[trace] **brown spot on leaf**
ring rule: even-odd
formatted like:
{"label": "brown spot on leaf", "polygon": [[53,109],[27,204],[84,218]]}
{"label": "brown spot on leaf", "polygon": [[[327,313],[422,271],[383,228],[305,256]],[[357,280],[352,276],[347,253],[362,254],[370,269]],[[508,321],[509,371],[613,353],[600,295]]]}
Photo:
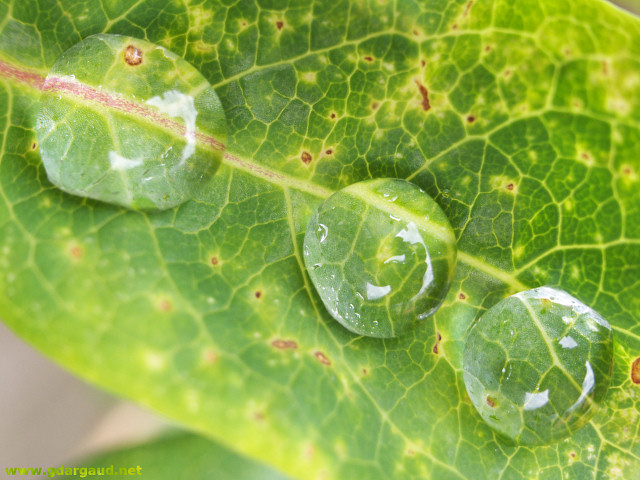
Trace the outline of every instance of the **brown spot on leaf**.
{"label": "brown spot on leaf", "polygon": [[410,449],[409,448],[406,452],[408,456],[413,456],[415,455],[415,451]]}
{"label": "brown spot on leaf", "polygon": [[305,449],[305,454],[306,458],[310,459],[314,457],[315,451],[314,447],[310,445]]}
{"label": "brown spot on leaf", "polygon": [[421,65],[423,68],[426,64],[426,61],[424,60],[425,59],[421,60]]}
{"label": "brown spot on leaf", "polygon": [[470,123],[474,123],[476,119],[475,116],[471,115],[470,114],[467,118],[467,122]]}
{"label": "brown spot on leaf", "polygon": [[637,358],[636,358],[631,367],[631,380],[636,384],[640,384],[640,357],[639,357]]}
{"label": "brown spot on leaf", "polygon": [[281,31],[284,25],[284,22],[282,21],[277,21],[276,24],[277,29],[280,31]]}
{"label": "brown spot on leaf", "polygon": [[325,153],[328,155],[332,155],[333,152],[332,149],[327,149]]}
{"label": "brown spot on leaf", "polygon": [[271,342],[271,345],[276,348],[281,349],[297,349],[298,347],[297,343],[295,341],[291,340],[286,340],[278,339]]}
{"label": "brown spot on leaf", "polygon": [[305,151],[301,153],[301,161],[306,165],[310,164],[312,160],[312,157],[310,153]]}
{"label": "brown spot on leaf", "polygon": [[420,33],[416,30],[413,30],[412,33],[416,36],[420,35],[418,34]]}
{"label": "brown spot on leaf", "polygon": [[495,401],[491,396],[487,396],[486,398],[486,402],[489,407],[493,408],[496,406],[496,402]]}
{"label": "brown spot on leaf", "polygon": [[204,355],[204,359],[207,364],[213,364],[217,362],[218,357],[216,353],[212,350],[207,350]]}
{"label": "brown spot on leaf", "polygon": [[514,185],[513,183],[509,183],[506,187],[507,190],[512,191],[514,190]]}
{"label": "brown spot on leaf", "polygon": [[465,10],[463,15],[466,17],[469,13],[473,5],[474,1],[472,0],[470,0],[467,4],[465,8]]}
{"label": "brown spot on leaf", "polygon": [[260,291],[256,291],[255,294],[254,293],[256,299],[257,299],[261,298],[262,294],[262,292]]}
{"label": "brown spot on leaf", "polygon": [[459,294],[459,298],[460,300],[464,300],[466,299],[466,295],[464,293],[460,292]]}
{"label": "brown spot on leaf", "polygon": [[336,114],[332,112],[330,115],[331,120],[332,119],[335,119],[336,118]]}
{"label": "brown spot on leaf", "polygon": [[253,415],[254,419],[259,422],[264,421],[265,417],[264,413],[260,411],[257,411],[253,413]]}
{"label": "brown spot on leaf", "polygon": [[588,153],[584,152],[581,153],[581,158],[585,160],[590,160],[591,157],[590,157]]}
{"label": "brown spot on leaf", "polygon": [[602,61],[602,71],[603,75],[607,76],[609,74],[609,70],[608,63],[607,61]]}
{"label": "brown spot on leaf", "polygon": [[438,331],[437,336],[437,340],[433,347],[433,352],[434,354],[438,354],[439,352],[439,345],[442,338],[441,334]]}
{"label": "brown spot on leaf", "polygon": [[325,365],[331,365],[331,361],[328,358],[323,352],[317,351],[314,354],[314,355],[320,363],[321,363]]}
{"label": "brown spot on leaf", "polygon": [[367,369],[363,368],[362,371],[362,375],[364,376],[368,375],[368,373]]}
{"label": "brown spot on leaf", "polygon": [[372,62],[373,60],[374,59],[370,56],[366,56],[365,55],[364,60],[368,62]]}
{"label": "brown spot on leaf", "polygon": [[570,452],[570,456],[573,458],[576,458],[576,453],[574,452]]}
{"label": "brown spot on leaf", "polygon": [[84,256],[84,251],[82,247],[76,245],[71,247],[70,246],[69,252],[71,256],[75,259],[80,259]]}
{"label": "brown spot on leaf", "polygon": [[456,30],[458,29],[458,25],[457,24],[453,24],[452,26],[452,30]]}
{"label": "brown spot on leaf", "polygon": [[374,102],[371,104],[371,108],[374,110],[375,110],[379,107],[379,103],[378,102]]}
{"label": "brown spot on leaf", "polygon": [[172,305],[170,301],[166,299],[162,299],[158,304],[158,307],[160,310],[164,312],[168,312],[172,310]]}
{"label": "brown spot on leaf", "polygon": [[37,142],[33,142],[31,146],[31,149],[35,151],[36,150],[38,145],[37,146]]}
{"label": "brown spot on leaf", "polygon": [[124,54],[124,59],[126,63],[132,66],[139,65],[142,61],[142,51],[132,45],[126,47]]}
{"label": "brown spot on leaf", "polygon": [[429,99],[428,95],[428,91],[426,87],[417,80],[415,80],[416,83],[419,89],[419,92],[422,98],[421,105],[424,111],[428,111],[431,108]]}
{"label": "brown spot on leaf", "polygon": [[511,74],[512,73],[511,70],[507,69],[509,70],[505,70],[504,75],[505,77],[509,77]]}
{"label": "brown spot on leaf", "polygon": [[487,52],[487,53],[491,51],[492,49],[493,48],[489,45],[488,44],[485,48],[485,52]]}
{"label": "brown spot on leaf", "polygon": [[218,261],[217,257],[213,256],[210,261],[211,261],[211,265],[215,266],[218,265],[219,261]]}
{"label": "brown spot on leaf", "polygon": [[631,168],[629,167],[627,167],[623,169],[623,173],[626,175],[630,175],[632,172]]}

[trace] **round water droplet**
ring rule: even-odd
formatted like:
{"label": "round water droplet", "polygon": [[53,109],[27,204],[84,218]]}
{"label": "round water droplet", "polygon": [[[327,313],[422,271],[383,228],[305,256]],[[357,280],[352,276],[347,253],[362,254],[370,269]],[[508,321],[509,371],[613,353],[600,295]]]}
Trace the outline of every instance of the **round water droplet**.
{"label": "round water droplet", "polygon": [[446,216],[434,200],[414,184],[400,179],[374,179],[353,184],[332,195],[317,210],[308,224],[304,241],[305,261],[309,274],[327,309],[343,326],[358,334],[377,337],[392,337],[400,335],[418,322],[435,312],[442,302],[450,286],[455,268],[456,250],[455,236]]}
{"label": "round water droplet", "polygon": [[124,36],[99,34],[87,38],[69,49],[55,62],[44,83],[36,129],[42,158],[49,180],[59,188],[69,193],[135,209],[151,211],[168,209],[191,199],[212,177],[221,161],[226,129],[224,113],[219,99],[205,78],[189,63],[163,48],[146,41]]}
{"label": "round water droplet", "polygon": [[503,437],[523,445],[543,445],[565,438],[588,422],[605,396],[611,377],[613,356],[612,328],[598,313],[563,291],[547,287],[541,287],[508,297],[489,309],[470,330],[466,342],[464,356],[464,381],[471,400],[483,419]]}

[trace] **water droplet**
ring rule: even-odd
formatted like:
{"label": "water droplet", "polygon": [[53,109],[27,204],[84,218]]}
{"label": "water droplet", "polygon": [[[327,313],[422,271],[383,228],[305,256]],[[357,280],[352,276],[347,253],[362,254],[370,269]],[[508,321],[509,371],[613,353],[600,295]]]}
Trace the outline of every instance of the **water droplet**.
{"label": "water droplet", "polygon": [[[552,443],[569,436],[592,418],[604,398],[610,382],[613,357],[612,331],[608,323],[596,312],[565,292],[547,287],[541,287],[508,297],[489,309],[477,322],[470,331],[466,341],[464,356],[464,379],[470,398],[483,419],[504,438],[525,445],[540,445]],[[496,400],[493,407],[487,408],[487,395]],[[504,374],[506,367],[510,370],[506,379]]]}
{"label": "water droplet", "polygon": [[[305,262],[311,278],[329,312],[348,329],[358,334],[386,338],[401,335],[417,323],[435,312],[442,302],[449,288],[455,268],[456,249],[455,238],[447,217],[434,200],[412,183],[399,179],[375,179],[354,184],[332,195],[317,210],[308,224],[304,242]],[[390,217],[398,220],[389,222]]]}
{"label": "water droplet", "polygon": [[194,67],[178,56],[149,42],[125,36],[100,34],[87,38],[64,52],[54,64],[45,81],[40,102],[36,130],[40,151],[49,180],[65,192],[138,210],[155,211],[174,207],[194,197],[213,176],[222,159],[226,128],[226,122],[220,101],[208,82]]}

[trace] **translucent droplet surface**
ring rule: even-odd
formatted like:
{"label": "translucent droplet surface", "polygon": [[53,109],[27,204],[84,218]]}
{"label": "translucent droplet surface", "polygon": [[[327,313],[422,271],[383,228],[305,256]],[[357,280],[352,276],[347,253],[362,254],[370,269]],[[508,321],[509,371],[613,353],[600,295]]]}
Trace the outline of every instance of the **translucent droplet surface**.
{"label": "translucent droplet surface", "polygon": [[431,315],[441,304],[451,284],[455,268],[456,244],[454,233],[445,214],[432,198],[414,184],[400,179],[374,179],[353,184],[333,194],[317,210],[307,226],[304,243],[304,260],[310,276],[326,307],[333,317],[350,330],[361,335],[377,337],[392,337],[401,335],[417,323]]}
{"label": "translucent droplet surface", "polygon": [[464,355],[464,381],[473,404],[485,421],[502,436],[519,444],[528,445],[548,444],[569,436],[588,422],[605,396],[610,382],[613,362],[613,344],[611,327],[602,316],[564,291],[545,286],[516,294],[503,300],[484,313],[468,334]]}
{"label": "translucent droplet surface", "polygon": [[45,81],[39,107],[36,129],[42,158],[49,180],[59,188],[69,193],[135,209],[151,211],[168,209],[191,199],[213,176],[222,159],[226,128],[225,116],[220,101],[208,82],[192,65],[164,48],[143,40],[117,35],[98,34],[87,38],[64,52],[54,64]]}

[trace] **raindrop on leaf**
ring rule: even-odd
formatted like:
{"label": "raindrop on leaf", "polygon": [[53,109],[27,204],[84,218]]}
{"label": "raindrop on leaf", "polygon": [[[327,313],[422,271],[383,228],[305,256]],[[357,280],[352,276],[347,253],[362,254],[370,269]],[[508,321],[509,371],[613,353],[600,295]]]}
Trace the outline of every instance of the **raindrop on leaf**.
{"label": "raindrop on leaf", "polygon": [[55,185],[68,193],[138,210],[153,211],[172,208],[194,197],[213,176],[222,159],[226,129],[224,112],[218,97],[202,74],[186,61],[164,48],[143,40],[117,35],[100,34],[86,38],[62,54],[54,64],[45,81],[40,101],[36,130],[40,152],[49,180]]}
{"label": "raindrop on leaf", "polygon": [[506,440],[525,445],[545,445],[567,437],[591,420],[604,398],[611,379],[613,356],[612,330],[607,321],[595,311],[562,290],[546,287],[541,287],[508,297],[486,311],[469,332],[464,351],[464,381],[472,403],[485,421]]}
{"label": "raindrop on leaf", "polygon": [[456,258],[456,240],[448,219],[436,202],[416,185],[402,179],[374,179],[353,184],[335,193],[320,206],[308,223],[304,243],[304,259],[309,274],[328,311],[346,328],[361,335],[386,338],[401,335],[415,325],[435,312],[442,302],[450,286],[454,274]]}

